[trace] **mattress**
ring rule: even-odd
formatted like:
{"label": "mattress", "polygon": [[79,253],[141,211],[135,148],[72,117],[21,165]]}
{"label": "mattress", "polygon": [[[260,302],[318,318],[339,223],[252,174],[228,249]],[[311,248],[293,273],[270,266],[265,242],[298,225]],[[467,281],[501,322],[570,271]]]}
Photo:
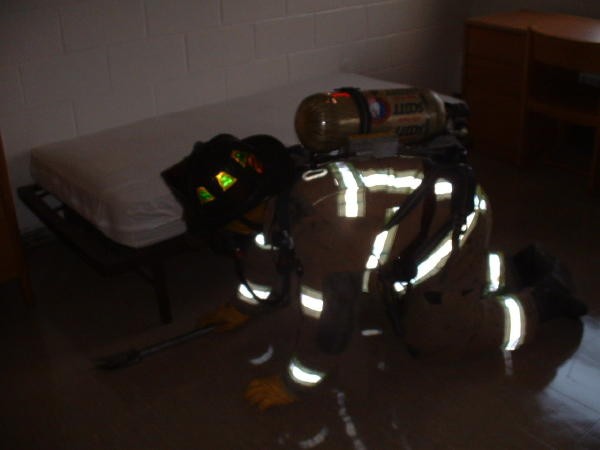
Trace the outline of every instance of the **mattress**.
{"label": "mattress", "polygon": [[229,133],[241,138],[254,134],[271,134],[287,145],[297,144],[293,125],[295,110],[302,99],[311,94],[344,86],[350,86],[368,89],[400,87],[401,85],[354,74],[339,73],[291,84],[256,94],[149,119],[85,136],[32,149],[30,170],[34,181],[90,222],[111,240],[130,247],[139,248],[179,235],[185,231],[181,207],[161,178],[160,173],[190,153],[195,142],[209,139],[218,133]]}

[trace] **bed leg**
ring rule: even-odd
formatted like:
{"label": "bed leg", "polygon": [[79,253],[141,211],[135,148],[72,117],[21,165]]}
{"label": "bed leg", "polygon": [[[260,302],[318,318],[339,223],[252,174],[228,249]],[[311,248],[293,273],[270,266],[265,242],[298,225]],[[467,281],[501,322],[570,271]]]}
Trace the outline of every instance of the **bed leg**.
{"label": "bed leg", "polygon": [[170,323],[172,320],[170,301],[167,288],[165,271],[164,266],[160,261],[156,263],[152,264],[152,280],[157,298],[159,313],[161,322],[164,324]]}

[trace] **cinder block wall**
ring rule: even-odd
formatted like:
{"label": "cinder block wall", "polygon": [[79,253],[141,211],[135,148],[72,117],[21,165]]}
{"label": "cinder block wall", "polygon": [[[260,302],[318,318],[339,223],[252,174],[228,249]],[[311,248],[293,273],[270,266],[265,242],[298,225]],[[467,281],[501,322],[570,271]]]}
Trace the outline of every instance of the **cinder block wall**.
{"label": "cinder block wall", "polygon": [[[149,117],[255,92],[292,81],[338,70],[351,71],[434,88],[443,92],[458,90],[463,19],[468,13],[469,2],[458,0],[405,0],[383,1],[361,0],[0,0],[0,127],[4,139],[13,189],[30,181],[28,170],[28,150],[34,146],[90,133]],[[19,221],[23,230],[38,226],[33,217],[17,200]]]}

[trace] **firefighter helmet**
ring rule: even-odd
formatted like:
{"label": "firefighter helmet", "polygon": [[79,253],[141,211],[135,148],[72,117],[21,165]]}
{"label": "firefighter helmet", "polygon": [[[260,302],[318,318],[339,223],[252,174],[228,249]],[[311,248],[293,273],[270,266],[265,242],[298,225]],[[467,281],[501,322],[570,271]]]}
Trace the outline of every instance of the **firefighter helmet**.
{"label": "firefighter helmet", "polygon": [[162,176],[184,208],[184,215],[189,231],[193,232],[205,229],[217,228],[237,218],[241,218],[245,213],[259,205],[264,199],[280,191],[291,178],[291,164],[284,145],[275,138],[265,135],[252,136],[241,140],[229,134],[221,134],[206,142],[197,142],[194,146],[192,153],[179,163],[163,172]]}

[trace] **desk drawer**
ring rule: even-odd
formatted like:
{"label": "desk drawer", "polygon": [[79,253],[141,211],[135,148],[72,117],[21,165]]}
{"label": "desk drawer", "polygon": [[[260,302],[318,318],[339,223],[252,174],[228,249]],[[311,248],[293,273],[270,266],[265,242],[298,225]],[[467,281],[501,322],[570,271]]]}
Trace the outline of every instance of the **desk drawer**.
{"label": "desk drawer", "polygon": [[499,30],[471,25],[467,25],[467,59],[474,56],[498,62],[511,64],[520,67],[524,67],[526,60],[526,34],[522,33],[505,30]]}

